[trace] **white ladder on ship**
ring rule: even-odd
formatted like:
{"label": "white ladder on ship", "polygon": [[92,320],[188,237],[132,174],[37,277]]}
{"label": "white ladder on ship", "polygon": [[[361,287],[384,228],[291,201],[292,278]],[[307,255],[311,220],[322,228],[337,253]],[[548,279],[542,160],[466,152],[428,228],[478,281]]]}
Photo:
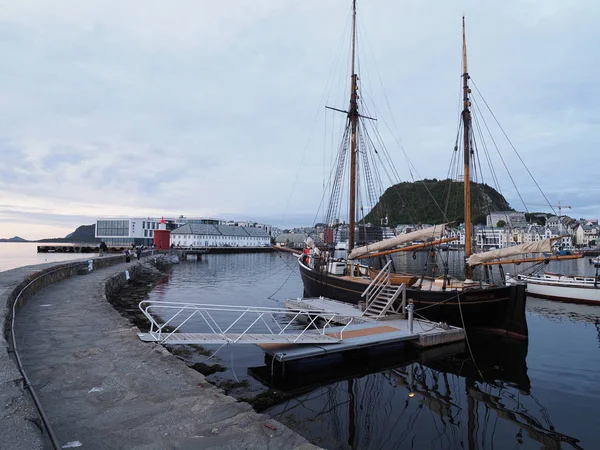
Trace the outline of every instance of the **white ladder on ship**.
{"label": "white ladder on ship", "polygon": [[[392,261],[390,260],[371,282],[360,297],[366,297],[366,306],[362,316],[369,317],[377,320],[385,316],[389,313],[405,315],[406,299],[406,287],[404,283],[400,285],[393,285],[391,282],[391,265]],[[396,301],[401,294],[403,298],[399,304]]]}
{"label": "white ladder on ship", "polygon": [[[333,344],[341,342],[345,330],[352,322],[352,317],[342,329],[336,325],[336,330],[331,330],[333,319],[340,316],[333,312],[280,308],[204,304],[171,302],[144,300],[138,306],[150,323],[150,332],[137,334],[142,341],[173,345],[178,344]],[[196,330],[201,332],[182,332],[182,327]]]}

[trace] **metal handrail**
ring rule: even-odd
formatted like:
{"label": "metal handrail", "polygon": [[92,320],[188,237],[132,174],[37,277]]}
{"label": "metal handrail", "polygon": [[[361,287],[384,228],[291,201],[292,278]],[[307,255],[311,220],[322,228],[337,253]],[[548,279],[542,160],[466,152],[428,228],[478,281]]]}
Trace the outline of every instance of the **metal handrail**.
{"label": "metal handrail", "polygon": [[[295,343],[309,331],[316,332],[322,336],[326,336],[326,331],[339,314],[320,310],[304,310],[256,306],[252,307],[235,305],[224,305],[189,303],[144,300],[139,303],[139,308],[150,323],[150,329],[149,334],[158,341],[162,343],[167,343],[168,338],[181,329],[182,326],[195,316],[200,317],[212,332],[230,343],[237,343],[244,336],[249,335],[251,330],[257,323],[262,322],[270,334],[286,337],[286,331],[291,324],[301,318],[306,318],[308,323],[302,330],[296,330],[299,334],[294,333],[294,338],[287,339],[291,343]],[[256,318],[234,340],[226,335],[242,318],[251,314],[256,314]],[[240,315],[227,326],[220,326],[210,312],[240,313]],[[164,310],[174,310],[174,314],[162,323],[153,314],[157,314],[157,309]],[[164,330],[179,315],[185,318],[172,330]],[[348,321],[339,332],[339,340],[343,340],[343,333],[353,320],[350,316]],[[278,316],[285,316],[289,321],[282,327],[276,318]],[[322,318],[326,320],[322,326],[317,326],[315,322],[318,318]],[[272,321],[269,325],[268,321],[269,317]],[[189,313],[186,317],[185,312]]]}
{"label": "metal handrail", "polygon": [[391,271],[390,268],[392,261],[391,258],[386,264],[380,271],[361,295],[361,297],[367,297],[367,303],[370,303],[370,299],[374,296],[370,294],[375,294],[375,296],[386,286],[390,284],[390,275]]}

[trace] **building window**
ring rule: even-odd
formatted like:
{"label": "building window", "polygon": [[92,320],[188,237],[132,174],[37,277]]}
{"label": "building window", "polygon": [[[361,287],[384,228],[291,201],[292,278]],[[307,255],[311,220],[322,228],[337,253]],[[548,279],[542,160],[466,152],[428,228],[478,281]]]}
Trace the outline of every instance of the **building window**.
{"label": "building window", "polygon": [[129,236],[129,220],[98,220],[97,223],[96,236],[101,237],[110,237]]}

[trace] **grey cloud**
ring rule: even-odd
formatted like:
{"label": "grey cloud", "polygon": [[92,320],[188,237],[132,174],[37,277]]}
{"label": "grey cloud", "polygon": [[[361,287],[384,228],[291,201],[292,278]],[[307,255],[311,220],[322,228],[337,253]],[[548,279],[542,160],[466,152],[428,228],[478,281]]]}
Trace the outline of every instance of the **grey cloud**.
{"label": "grey cloud", "polygon": [[7,209],[0,205],[0,221],[20,223],[26,223],[46,225],[66,226],[70,225],[76,227],[80,225],[95,223],[95,219],[89,216],[77,215],[64,215],[53,213],[47,213],[25,212],[11,209]]}
{"label": "grey cloud", "polygon": [[[0,26],[0,49],[10,63],[0,74],[4,91],[0,99],[0,148],[6,148],[5,169],[0,176],[0,186],[35,201],[64,202],[66,211],[75,212],[70,203],[148,210],[175,210],[190,216],[202,212],[246,217],[264,209],[275,223],[287,212],[292,219],[311,224],[320,202],[325,162],[323,136],[324,103],[345,109],[347,102],[347,31],[349,2],[306,2],[240,1],[236,6],[184,2],[179,9],[158,3],[145,9],[142,2],[124,1],[109,9],[103,1],[65,1],[59,13],[52,2],[22,0],[6,6]],[[595,181],[595,166],[585,163],[595,151],[598,134],[599,63],[594,46],[600,36],[593,20],[600,8],[588,2],[461,2],[360,2],[361,98],[376,101],[378,125],[403,179],[411,179],[402,153],[395,144],[384,120],[398,132],[421,177],[444,177],[455,139],[460,73],[460,14],[467,13],[470,73],[502,124],[550,198],[583,206],[597,203],[586,187]],[[504,194],[516,200],[516,195],[509,190]]]}

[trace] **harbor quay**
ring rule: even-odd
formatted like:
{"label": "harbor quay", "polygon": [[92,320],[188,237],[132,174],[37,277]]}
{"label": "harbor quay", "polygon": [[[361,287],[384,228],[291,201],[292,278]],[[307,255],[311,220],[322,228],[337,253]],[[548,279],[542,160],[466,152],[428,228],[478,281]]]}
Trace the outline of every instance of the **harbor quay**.
{"label": "harbor quay", "polygon": [[[158,344],[141,342],[136,334],[140,331],[109,304],[106,297],[117,290],[146,265],[151,265],[151,258],[144,258],[139,262],[127,263],[122,255],[96,257],[83,262],[28,266],[0,273],[0,313],[3,319],[3,332],[0,341],[0,400],[5,406],[0,414],[0,447],[10,449],[81,448],[122,449],[282,449],[305,450],[318,448],[282,424],[253,410],[250,405],[227,395]],[[11,331],[14,305],[14,330],[15,350]],[[22,363],[24,374],[18,368],[17,359]],[[35,406],[36,399],[41,408]]]}
{"label": "harbor quay", "polygon": [[[172,249],[159,250],[154,248],[154,253],[185,252],[196,253],[219,254],[258,253],[272,252],[277,250],[271,246],[251,247],[217,246],[195,246],[183,247],[179,246]],[[37,246],[37,253],[99,253],[98,244],[43,244]],[[123,245],[119,246],[108,246],[107,251],[108,254],[122,253],[126,250],[132,250],[132,245]]]}

